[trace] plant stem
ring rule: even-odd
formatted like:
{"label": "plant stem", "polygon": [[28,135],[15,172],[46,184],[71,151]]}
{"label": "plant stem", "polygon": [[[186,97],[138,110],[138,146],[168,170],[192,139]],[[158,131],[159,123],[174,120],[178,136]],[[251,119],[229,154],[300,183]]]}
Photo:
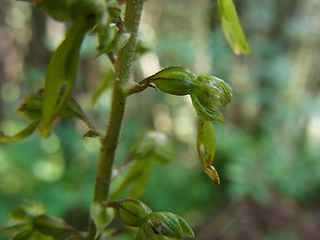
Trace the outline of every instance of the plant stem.
{"label": "plant stem", "polygon": [[[101,203],[108,200],[109,191],[114,160],[117,147],[125,109],[127,94],[125,88],[128,83],[133,60],[134,60],[135,48],[137,40],[137,36],[144,0],[127,0],[125,16],[125,23],[126,31],[131,32],[131,37],[127,44],[119,51],[116,69],[116,78],[114,84],[111,109],[106,135],[101,141],[101,145],[97,168],[94,191],[93,201]],[[93,240],[95,237],[95,227],[93,221],[90,222],[88,239]]]}

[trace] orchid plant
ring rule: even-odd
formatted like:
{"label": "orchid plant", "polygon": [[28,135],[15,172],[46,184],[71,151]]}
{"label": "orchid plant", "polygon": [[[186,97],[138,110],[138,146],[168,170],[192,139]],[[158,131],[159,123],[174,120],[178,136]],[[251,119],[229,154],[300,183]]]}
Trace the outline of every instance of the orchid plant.
{"label": "orchid plant", "polygon": [[[213,164],[215,152],[216,138],[213,122],[226,123],[220,108],[225,107],[231,100],[232,93],[231,88],[226,82],[214,76],[197,76],[186,68],[173,66],[162,70],[140,81],[130,82],[129,77],[135,57],[139,24],[145,0],[24,0],[32,3],[55,20],[68,22],[69,26],[64,39],[55,50],[47,67],[44,84],[36,93],[27,93],[17,111],[30,122],[24,129],[11,137],[0,131],[0,144],[24,139],[36,131],[44,138],[48,138],[54,130],[54,123],[59,118],[76,118],[84,122],[89,129],[84,137],[99,138],[100,150],[90,213],[90,222],[87,232],[83,232],[68,224],[62,219],[46,214],[43,204],[34,202],[14,207],[10,212],[10,216],[17,224],[0,228],[0,230],[11,235],[11,239],[37,239],[49,240],[64,237],[68,239],[114,239],[118,233],[126,233],[138,240],[149,239],[181,239],[185,237],[193,238],[194,234],[191,228],[183,218],[170,212],[155,212],[139,200],[152,170],[153,163],[157,161],[165,163],[170,161],[171,152],[168,139],[164,134],[154,131],[139,137],[130,151],[130,160],[123,163],[123,172],[115,174],[114,161],[127,100],[133,94],[137,94],[151,87],[168,94],[180,96],[189,95],[195,110],[194,114],[199,117],[196,143],[199,156],[204,171],[216,185],[220,183],[219,175]],[[80,49],[84,38],[90,32],[98,37],[97,56],[106,55],[113,65],[109,78],[113,79],[113,91],[107,128],[103,131],[97,130],[72,94],[76,83]],[[227,39],[235,54],[249,54],[249,47],[239,23],[235,8],[232,0],[218,0],[222,28]],[[108,226],[116,216],[127,226],[125,231],[120,232]],[[122,178],[116,188],[110,191],[114,178]],[[125,199],[119,199],[127,188],[129,190]]]}

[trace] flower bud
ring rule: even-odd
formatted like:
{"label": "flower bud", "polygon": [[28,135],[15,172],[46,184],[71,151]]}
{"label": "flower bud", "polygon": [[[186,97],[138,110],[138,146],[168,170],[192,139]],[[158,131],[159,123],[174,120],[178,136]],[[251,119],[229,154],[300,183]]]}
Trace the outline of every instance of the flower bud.
{"label": "flower bud", "polygon": [[228,104],[231,100],[232,93],[231,92],[231,87],[221,79],[211,76],[199,76],[196,80],[196,85],[194,89],[190,95],[191,95],[192,102],[199,116],[203,119],[209,121],[215,121],[223,123],[225,122],[224,118],[221,112],[218,107],[220,105],[224,106]]}
{"label": "flower bud", "polygon": [[185,95],[190,94],[195,86],[195,82],[196,78],[194,74],[190,71],[189,70],[182,67],[171,67],[164,69],[144,80],[150,83],[154,83],[157,87],[159,89],[164,92],[175,95]]}
{"label": "flower bud", "polygon": [[215,130],[213,125],[211,121],[206,121],[200,118],[199,120],[198,127],[197,140],[196,145],[197,143],[197,149],[201,162],[204,172],[207,173],[214,183],[219,184],[220,180],[218,174],[216,170],[212,165],[214,159],[216,144],[216,139]]}
{"label": "flower bud", "polygon": [[38,3],[37,6],[38,7],[43,11],[56,20],[64,21],[66,20],[70,20],[71,18],[69,8],[71,1],[72,0],[44,0],[40,1],[32,1]]}
{"label": "flower bud", "polygon": [[137,234],[136,239],[167,239],[167,237],[171,239],[182,239],[182,237],[188,237],[193,238],[194,234],[192,230],[185,220],[179,216],[169,212],[154,212],[149,214],[144,223],[139,229]]}
{"label": "flower bud", "polygon": [[120,219],[121,219],[124,224],[134,227],[138,227],[142,225],[143,224],[146,217],[152,212],[150,208],[140,201],[136,200],[132,200],[126,199],[126,200],[115,202],[109,202],[105,205],[108,207],[111,207],[116,209]]}

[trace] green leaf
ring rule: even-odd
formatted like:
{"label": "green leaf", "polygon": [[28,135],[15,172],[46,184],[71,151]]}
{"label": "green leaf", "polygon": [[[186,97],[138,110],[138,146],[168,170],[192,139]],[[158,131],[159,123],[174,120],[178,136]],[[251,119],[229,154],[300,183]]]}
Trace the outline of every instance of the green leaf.
{"label": "green leaf", "polygon": [[96,32],[97,30],[99,43],[97,56],[99,56],[102,54],[109,52],[112,47],[111,46],[113,42],[114,42],[117,35],[118,30],[119,30],[117,26],[114,24],[98,24],[96,28],[95,29]]}
{"label": "green leaf", "polygon": [[131,200],[127,199],[125,200],[114,202],[109,202],[105,205],[108,207],[114,208],[116,209],[119,216],[119,217],[123,223],[132,227],[137,227],[141,226],[148,215],[152,212],[150,208],[140,201],[136,200]]}
{"label": "green leaf", "polygon": [[32,0],[26,0],[33,2],[39,2],[36,6],[53,18],[60,21],[72,20],[79,21],[86,21],[89,25],[93,25],[98,20],[100,16],[105,10],[107,6],[105,0],[38,0],[40,1]]}
{"label": "green leaf", "polygon": [[143,55],[143,54],[147,52],[152,51],[152,46],[150,44],[140,40],[140,41],[137,42],[135,52],[135,59],[139,59],[139,57]]}
{"label": "green leaf", "polygon": [[34,230],[30,229],[23,231],[16,235],[11,238],[11,240],[53,240],[55,239],[51,236],[46,235]]}
{"label": "green leaf", "polygon": [[26,229],[28,226],[28,224],[24,223],[18,223],[20,224],[16,224],[11,226],[4,227],[0,227],[0,232],[7,233],[16,233],[21,232],[21,231]]}
{"label": "green leaf", "polygon": [[[146,187],[146,186],[151,175],[153,169],[154,163],[153,159],[146,159],[142,160],[137,160],[136,167],[134,168],[138,169],[133,176],[133,173],[130,178],[131,178],[131,186],[129,191],[127,195],[127,198],[132,199],[139,199],[145,191]],[[128,184],[130,184],[129,179],[128,177],[127,180]]]}
{"label": "green leaf", "polygon": [[34,217],[32,222],[33,224],[33,228],[41,233],[46,235],[55,236],[64,234],[68,232],[74,232],[75,230],[61,219],[43,214],[38,216]]}
{"label": "green leaf", "polygon": [[228,42],[235,54],[239,55],[240,54],[248,54],[250,51],[250,49],[242,29],[238,19],[237,13],[234,5],[232,1],[233,0],[218,0],[218,4],[219,8],[222,27],[225,36]]}
{"label": "green leaf", "polygon": [[[44,102],[43,98],[44,94],[44,89],[40,89],[35,93],[27,94],[24,96],[22,104],[19,106],[18,111],[19,113],[28,119],[34,121],[39,121],[41,120]],[[80,106],[75,99],[70,96],[70,97],[67,101],[65,106],[61,110],[59,113],[59,117],[68,118],[77,118],[81,120],[91,129],[92,133],[98,134],[97,133],[94,127],[88,119],[84,113]],[[60,103],[63,94],[59,94],[58,100],[56,106]]]}
{"label": "green leaf", "polygon": [[128,42],[131,36],[131,33],[125,32],[118,32],[116,35],[115,39],[113,41],[106,51],[109,52],[116,52],[123,48]]}
{"label": "green leaf", "polygon": [[31,218],[32,218],[32,214],[29,213],[31,212],[28,212],[25,206],[21,205],[18,205],[14,207],[9,211],[9,217],[17,221],[25,221]]}
{"label": "green leaf", "polygon": [[161,163],[167,163],[171,162],[174,158],[174,154],[171,143],[170,142],[168,138],[164,133],[156,131],[151,131],[146,133],[139,136],[134,144],[131,149],[130,153],[132,158],[135,159],[142,159],[151,158]]}
{"label": "green leaf", "polygon": [[69,7],[72,19],[76,21],[82,21],[84,20],[91,24],[90,25],[94,26],[99,19],[102,14],[104,13],[107,8],[107,1],[105,0],[73,0],[70,5]]}
{"label": "green leaf", "polygon": [[39,2],[36,6],[53,18],[57,20],[70,20],[71,18],[71,14],[69,10],[70,2],[71,4],[72,0],[43,0]]}
{"label": "green leaf", "polygon": [[203,170],[207,173],[214,183],[219,184],[220,180],[217,172],[213,166],[212,165],[214,159],[216,143],[216,139],[215,130],[213,125],[211,121],[206,121],[200,118],[199,121],[198,125],[197,142],[197,148],[200,159],[202,164]]}
{"label": "green leaf", "polygon": [[[78,62],[81,43],[87,30],[86,24],[80,21],[73,24],[69,30],[64,40],[56,50],[51,59],[46,74],[44,98],[42,117],[42,121],[40,125],[39,129],[43,137],[47,137],[50,135],[53,121],[56,119],[69,100],[72,91],[76,80]],[[57,105],[57,103],[60,97],[62,98]]]}
{"label": "green leaf", "polygon": [[175,95],[186,95],[191,93],[195,85],[195,82],[194,84],[196,78],[194,74],[189,70],[182,67],[171,67],[164,69],[153,75],[143,80],[144,82],[149,83],[154,83],[157,87],[159,89],[164,92]]}
{"label": "green leaf", "polygon": [[145,187],[152,172],[154,161],[148,157],[144,159],[135,160],[126,166],[126,167],[117,178],[113,184],[114,187],[110,195],[110,200],[115,200],[119,198],[123,193],[126,189],[130,189],[129,193],[127,194],[127,198],[134,199],[138,199],[142,195],[145,190]]}
{"label": "green leaf", "polygon": [[98,32],[98,36],[99,42],[97,57],[98,56],[104,53],[116,52],[123,48],[128,42],[131,36],[131,33],[127,32],[121,31],[116,24],[112,23],[108,24],[98,24],[98,26],[94,30]]}
{"label": "green leaf", "polygon": [[110,208],[107,208],[100,203],[98,202],[93,202],[90,207],[90,214],[92,218],[93,219],[97,229],[96,234],[96,239],[100,235],[111,222],[113,220],[114,214],[114,210]]}
{"label": "green leaf", "polygon": [[113,200],[118,199],[128,188],[129,191],[126,197],[130,199],[138,199],[144,192],[144,191],[153,169],[154,163],[157,162],[164,164],[172,161],[174,157],[174,153],[171,145],[166,135],[160,132],[154,131],[150,131],[139,136],[134,144],[131,149],[130,154],[128,161],[132,161],[124,167],[121,173],[113,183],[113,187],[110,195],[110,199]]}
{"label": "green leaf", "polygon": [[25,138],[29,136],[36,130],[38,125],[39,125],[40,121],[35,121],[31,123],[24,129],[12,136],[9,136],[5,135],[1,130],[0,133],[0,142],[12,142],[20,140]]}
{"label": "green leaf", "polygon": [[13,219],[19,221],[23,221],[28,220],[35,216],[43,214],[46,211],[44,205],[40,202],[28,200],[24,201],[27,203],[19,205],[18,205],[12,208],[9,212],[9,216]]}
{"label": "green leaf", "polygon": [[110,68],[107,72],[100,86],[96,89],[92,95],[91,100],[91,104],[94,105],[97,101],[101,95],[111,84],[113,79],[114,79],[115,75],[115,74],[114,70]]}
{"label": "green leaf", "polygon": [[33,230],[31,229],[27,229],[25,230],[20,232],[12,237],[10,240],[32,240],[35,238],[32,238],[33,232]]}
{"label": "green leaf", "polygon": [[93,125],[87,117],[83,111],[81,107],[76,100],[72,97],[70,97],[67,101],[66,106],[60,111],[59,116],[65,118],[76,118],[82,120],[90,130],[92,136],[96,136],[94,137],[100,136],[99,134]]}

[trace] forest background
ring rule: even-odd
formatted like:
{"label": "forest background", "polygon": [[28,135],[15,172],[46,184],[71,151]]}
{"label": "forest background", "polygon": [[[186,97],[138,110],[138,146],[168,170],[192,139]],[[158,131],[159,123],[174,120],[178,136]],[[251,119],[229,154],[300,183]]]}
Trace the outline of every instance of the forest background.
{"label": "forest background", "polygon": [[[150,89],[132,97],[129,104],[118,153],[118,161],[124,158],[126,150],[131,146],[139,132],[147,129],[165,132],[175,143],[176,159],[172,164],[156,167],[142,200],[157,211],[168,210],[183,216],[193,227],[197,240],[220,239],[246,239],[281,240],[317,239],[320,234],[320,107],[320,59],[320,2],[316,0],[271,0],[265,1],[239,0],[235,2],[241,23],[251,48],[251,54],[244,56],[235,56],[225,40],[220,26],[218,9],[216,1],[204,0],[149,0],[146,4],[141,27],[141,50],[145,51],[139,61],[135,62],[135,78],[142,79],[168,66],[183,66],[192,70],[196,75],[200,73],[221,77],[233,87],[233,100],[224,110],[227,125],[216,125],[217,145],[215,164],[221,179],[221,185],[214,185],[202,171],[195,148],[196,128],[196,117],[189,98],[170,96]],[[63,119],[57,126],[53,135],[47,140],[41,140],[37,133],[20,142],[0,146],[0,226],[6,223],[8,210],[25,198],[44,202],[49,213],[62,217],[75,226],[86,227],[97,158],[98,146],[95,139],[80,139],[86,129],[81,123]],[[24,93],[33,92],[43,85],[43,76],[52,52],[63,37],[66,26],[47,17],[28,3],[8,0],[0,0],[0,128],[14,134],[26,124],[15,112]],[[81,78],[75,89],[75,97],[102,127],[109,109],[110,90],[105,91],[92,107],[94,96],[87,94],[97,88],[106,71],[107,59],[101,58],[92,61],[96,43],[89,35],[84,42],[80,66]],[[0,239],[6,239],[5,235],[0,235]]]}

